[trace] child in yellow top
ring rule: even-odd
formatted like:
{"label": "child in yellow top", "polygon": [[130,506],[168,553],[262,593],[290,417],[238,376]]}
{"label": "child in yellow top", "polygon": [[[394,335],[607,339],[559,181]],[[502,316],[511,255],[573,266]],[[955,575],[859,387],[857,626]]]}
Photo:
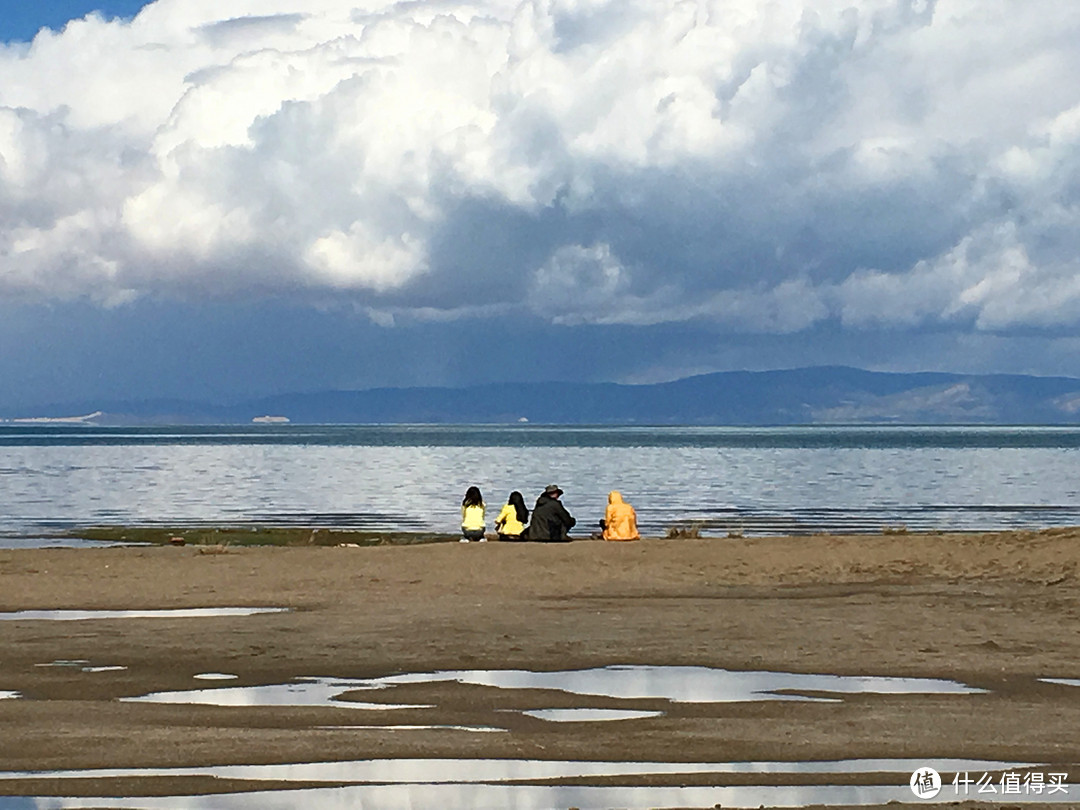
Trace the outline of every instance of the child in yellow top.
{"label": "child in yellow top", "polygon": [[529,513],[521,493],[517,491],[512,491],[509,496],[508,503],[504,506],[495,520],[494,525],[500,540],[505,541],[519,541],[529,518]]}
{"label": "child in yellow top", "polygon": [[462,503],[462,520],[461,524],[462,534],[461,542],[469,542],[473,540],[485,543],[485,505],[479,488],[475,486],[469,486]]}

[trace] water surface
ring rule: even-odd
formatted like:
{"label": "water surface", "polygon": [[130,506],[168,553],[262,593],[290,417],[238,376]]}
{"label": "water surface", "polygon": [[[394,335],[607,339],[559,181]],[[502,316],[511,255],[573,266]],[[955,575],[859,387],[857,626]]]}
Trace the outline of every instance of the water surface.
{"label": "water surface", "polygon": [[[520,690],[552,690],[585,697],[602,697],[620,700],[660,699],[678,703],[720,703],[758,701],[835,700],[833,696],[863,694],[896,695],[937,694],[967,695],[984,694],[984,690],[953,681],[937,679],[849,676],[758,671],[738,671],[706,667],[629,665],[565,671],[471,670],[412,673],[375,678],[298,678],[288,683],[205,688],[154,693],[128,698],[124,701],[234,706],[330,706],[379,710],[433,708],[427,705],[361,702],[343,698],[349,692],[384,693],[406,684],[454,683]],[[581,706],[584,714],[575,715],[577,720],[590,720],[589,712],[604,711]],[[568,718],[557,712],[540,719],[563,720]]]}
{"label": "water surface", "polygon": [[199,618],[240,617],[271,613],[287,612],[288,608],[260,608],[226,607],[224,608],[199,608],[132,610],[26,610],[8,612],[0,612],[0,621],[70,621],[159,618]]}
{"label": "water surface", "polygon": [[[44,798],[35,800],[39,808],[120,807],[243,810],[304,807],[337,808],[376,807],[382,810],[413,810],[418,807],[467,808],[471,810],[492,810],[576,807],[581,809],[707,807],[799,807],[809,805],[863,805],[914,801],[906,781],[914,769],[932,764],[948,781],[950,773],[962,771],[976,773],[1028,767],[1010,763],[972,760],[853,760],[830,762],[728,762],[724,763],[616,762],[579,762],[523,760],[414,759],[251,766],[217,766],[205,768],[119,769],[33,773],[0,773],[0,780],[40,777],[58,780],[89,778],[204,776],[236,779],[341,783],[340,787],[218,795],[123,798]],[[559,780],[710,773],[722,780],[724,774],[759,774],[762,784],[734,786],[665,787],[511,784],[521,780]],[[768,785],[770,774],[818,774],[825,778],[858,773],[881,774],[879,784],[857,786],[830,784],[782,786]],[[1069,795],[1010,796],[1009,801],[1068,801]],[[944,801],[963,797],[952,796],[950,785],[940,795]]]}
{"label": "water surface", "polygon": [[1062,427],[797,427],[751,428],[695,427],[396,426],[249,426],[173,428],[118,428],[0,425],[0,542],[10,544],[57,530],[93,524],[338,526],[380,530],[457,531],[461,497],[468,485],[479,485],[487,499],[490,521],[511,490],[523,491],[529,506],[547,483],[556,482],[565,490],[564,501],[586,535],[602,515],[608,490],[621,490],[636,507],[645,532],[658,535],[673,525],[697,523],[705,534],[811,533],[818,531],[879,531],[885,526],[974,530],[1080,524],[1079,429]]}

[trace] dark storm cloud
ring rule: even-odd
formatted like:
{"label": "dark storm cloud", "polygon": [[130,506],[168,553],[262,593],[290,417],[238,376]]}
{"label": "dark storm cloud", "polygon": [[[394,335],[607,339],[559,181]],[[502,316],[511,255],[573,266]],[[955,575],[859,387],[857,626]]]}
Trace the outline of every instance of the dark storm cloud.
{"label": "dark storm cloud", "polygon": [[372,3],[237,0],[217,6],[158,0],[129,22],[88,18],[0,56],[0,293],[10,298],[85,299],[112,307],[143,298],[258,300],[281,295],[317,306],[331,298],[383,325],[514,317],[567,326],[709,325],[734,334],[795,333],[828,324],[850,330],[941,327],[962,332],[1073,328],[1080,316],[1080,89],[1080,11],[1051,0],[875,0],[854,6],[835,0],[715,0],[618,3],[595,0]]}

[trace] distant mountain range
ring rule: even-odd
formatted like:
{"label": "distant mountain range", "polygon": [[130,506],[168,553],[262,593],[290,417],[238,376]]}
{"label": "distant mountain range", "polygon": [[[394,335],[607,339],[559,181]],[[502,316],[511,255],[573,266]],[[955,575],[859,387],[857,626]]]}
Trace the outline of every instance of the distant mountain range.
{"label": "distant mountain range", "polygon": [[534,383],[492,384],[458,388],[396,388],[285,394],[224,406],[173,400],[63,403],[42,408],[36,413],[1,413],[5,418],[65,418],[101,411],[81,419],[96,424],[161,424],[248,423],[263,417],[285,417],[293,423],[485,423],[623,424],[766,425],[830,423],[987,424],[1080,424],[1080,379],[1015,375],[971,375],[940,373],[882,373],[843,367],[818,367],[760,372],[720,372],[651,385],[625,385],[609,383]]}

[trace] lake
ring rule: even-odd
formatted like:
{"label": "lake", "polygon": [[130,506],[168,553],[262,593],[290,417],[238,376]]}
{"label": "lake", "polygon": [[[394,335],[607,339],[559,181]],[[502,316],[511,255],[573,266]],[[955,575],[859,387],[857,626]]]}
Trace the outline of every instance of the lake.
{"label": "lake", "polygon": [[511,490],[520,490],[530,506],[546,484],[556,482],[565,492],[563,501],[586,534],[602,516],[608,491],[618,488],[637,509],[643,533],[662,534],[672,526],[698,524],[705,535],[876,531],[902,525],[911,530],[981,530],[1080,524],[1080,427],[903,426],[723,427],[601,427],[518,425],[313,426],[291,425],[107,428],[89,426],[4,424],[0,426],[0,545],[19,545],[51,530],[103,524],[338,526],[377,529],[457,531],[462,494],[469,485],[478,484],[486,498],[489,524]]}

